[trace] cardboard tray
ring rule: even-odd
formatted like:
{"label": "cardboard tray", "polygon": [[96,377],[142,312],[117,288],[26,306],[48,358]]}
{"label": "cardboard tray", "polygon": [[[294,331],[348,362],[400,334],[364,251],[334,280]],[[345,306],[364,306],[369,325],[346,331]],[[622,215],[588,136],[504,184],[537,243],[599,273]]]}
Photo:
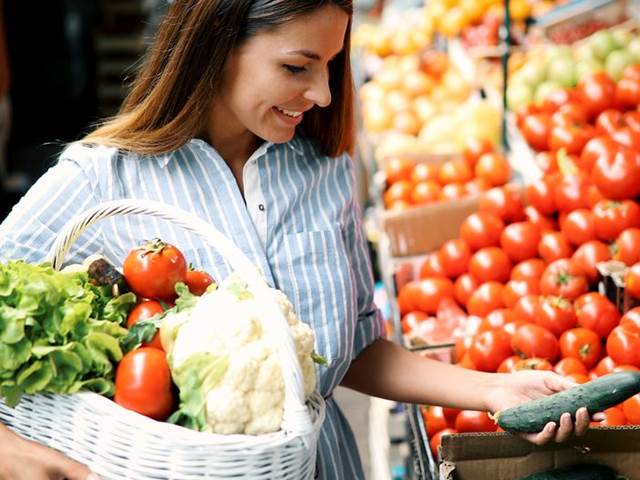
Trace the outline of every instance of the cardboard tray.
{"label": "cardboard tray", "polygon": [[614,468],[618,474],[626,476],[628,480],[640,480],[640,427],[636,426],[593,428],[583,437],[575,437],[571,440],[561,444],[554,443],[541,447],[536,446],[516,436],[505,433],[471,433],[443,437],[441,448],[440,480],[515,480],[523,476],[553,468],[580,463],[600,463]]}

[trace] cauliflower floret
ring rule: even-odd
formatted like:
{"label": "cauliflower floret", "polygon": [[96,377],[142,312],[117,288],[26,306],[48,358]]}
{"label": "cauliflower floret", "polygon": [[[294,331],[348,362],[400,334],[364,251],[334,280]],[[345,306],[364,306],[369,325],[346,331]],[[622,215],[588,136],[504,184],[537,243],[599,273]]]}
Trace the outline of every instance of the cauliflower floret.
{"label": "cauliflower floret", "polygon": [[[223,434],[241,433],[258,434],[277,431],[282,423],[284,398],[284,383],[279,357],[270,337],[266,334],[262,319],[264,308],[243,283],[231,277],[216,290],[200,297],[193,308],[179,313],[180,318],[166,321],[161,330],[171,328],[171,336],[175,338],[167,353],[174,378],[181,391],[181,409],[191,415],[202,415],[196,425],[205,430]],[[303,375],[305,397],[314,391],[316,384],[316,371],[312,356],[315,340],[313,330],[298,319],[291,303],[280,290],[270,289],[289,325]],[[217,364],[218,368],[208,371],[206,364],[192,362],[200,368],[191,368],[189,378],[184,372],[190,369],[179,367],[202,353],[206,361],[225,359]],[[194,393],[182,390],[195,388],[203,391]],[[200,383],[194,388],[193,380],[195,374]],[[180,378],[176,378],[176,369],[180,369]],[[194,405],[204,411],[193,411]],[[196,395],[196,401],[189,401]]]}

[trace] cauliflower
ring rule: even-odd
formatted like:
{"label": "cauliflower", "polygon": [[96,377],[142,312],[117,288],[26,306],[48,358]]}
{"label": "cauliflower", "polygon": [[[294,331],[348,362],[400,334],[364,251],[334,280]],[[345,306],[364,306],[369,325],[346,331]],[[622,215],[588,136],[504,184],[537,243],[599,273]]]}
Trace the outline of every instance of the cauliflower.
{"label": "cauliflower", "polygon": [[[243,282],[232,276],[217,289],[198,298],[183,293],[178,301],[176,311],[166,316],[160,327],[160,334],[174,380],[180,391],[180,410],[169,420],[195,429],[223,434],[259,434],[277,431],[281,427],[284,399],[284,382],[276,347],[266,333],[261,318],[263,307]],[[270,289],[289,325],[304,378],[304,393],[307,398],[315,389],[316,381],[314,344],[315,338],[312,329],[298,319],[291,303],[280,290]]]}

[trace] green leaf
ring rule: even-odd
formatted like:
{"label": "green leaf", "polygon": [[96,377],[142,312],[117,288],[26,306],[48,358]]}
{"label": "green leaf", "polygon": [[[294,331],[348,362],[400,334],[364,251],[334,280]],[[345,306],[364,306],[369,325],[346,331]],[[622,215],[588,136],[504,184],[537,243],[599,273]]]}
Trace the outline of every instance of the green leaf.
{"label": "green leaf", "polygon": [[314,363],[324,366],[328,366],[328,362],[326,358],[325,357],[318,354],[314,351],[311,353],[311,357]]}
{"label": "green leaf", "polygon": [[191,293],[188,288],[184,283],[181,282],[176,284],[175,290],[178,295],[178,297],[175,302],[175,311],[180,312],[191,309],[195,306],[199,298]]}
{"label": "green leaf", "polygon": [[49,363],[38,360],[27,367],[21,369],[16,378],[16,382],[19,387],[23,389],[25,393],[30,394],[36,393],[44,390],[53,378],[53,371]]}
{"label": "green leaf", "polygon": [[15,407],[19,402],[21,398],[24,393],[20,387],[16,385],[14,381],[5,381],[0,384],[0,395],[5,399],[5,403],[10,407]]}
{"label": "green leaf", "polygon": [[118,340],[107,334],[99,332],[91,332],[85,339],[84,345],[92,352],[99,351],[107,355],[112,360],[116,362],[121,361],[123,354]]}
{"label": "green leaf", "polygon": [[127,334],[121,340],[121,344],[122,350],[126,353],[136,348],[142,344],[150,342],[152,340],[161,324],[166,313],[158,314],[148,319],[137,322],[129,329]]}
{"label": "green leaf", "polygon": [[0,343],[0,371],[12,371],[16,370],[26,362],[28,361],[31,356],[31,342],[26,338],[25,338],[14,344],[10,344]]}
{"label": "green leaf", "polygon": [[172,372],[173,378],[180,391],[180,413],[172,414],[173,422],[199,430],[204,430],[206,426],[206,393],[218,385],[227,371],[229,362],[227,357],[205,352],[199,352],[189,357]]}
{"label": "green leaf", "polygon": [[225,289],[232,294],[236,296],[239,301],[247,300],[251,299],[255,296],[249,291],[247,283],[238,279],[234,279],[225,285]]}
{"label": "green leaf", "polygon": [[17,283],[17,279],[13,276],[10,273],[4,265],[0,264],[0,297],[9,297],[13,292]]}
{"label": "green leaf", "polygon": [[25,335],[25,324],[27,316],[25,312],[14,308],[10,306],[0,304],[0,341],[9,344],[14,344],[21,340]]}
{"label": "green leaf", "polygon": [[129,312],[137,302],[136,295],[130,292],[111,299],[105,305],[100,319],[109,320],[121,325],[126,319]]}
{"label": "green leaf", "polygon": [[104,378],[92,378],[81,382],[77,382],[69,389],[68,393],[76,393],[82,390],[87,390],[108,397],[112,397],[114,393],[114,386],[113,382],[108,380]]}

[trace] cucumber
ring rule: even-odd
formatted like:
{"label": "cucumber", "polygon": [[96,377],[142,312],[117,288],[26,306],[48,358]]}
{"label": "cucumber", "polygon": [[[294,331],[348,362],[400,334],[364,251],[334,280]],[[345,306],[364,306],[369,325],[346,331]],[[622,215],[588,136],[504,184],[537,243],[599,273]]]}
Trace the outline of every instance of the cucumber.
{"label": "cucumber", "polygon": [[537,473],[520,478],[519,480],[615,480],[618,478],[616,472],[611,468],[607,466],[595,464],[581,464]]}
{"label": "cucumber", "polygon": [[567,411],[575,421],[575,412],[582,407],[586,407],[590,414],[602,411],[618,404],[640,391],[640,372],[634,371],[623,371],[604,376],[562,392],[525,403],[496,413],[497,422],[504,431],[515,432],[540,432],[548,422],[555,422],[558,426],[561,415]]}

